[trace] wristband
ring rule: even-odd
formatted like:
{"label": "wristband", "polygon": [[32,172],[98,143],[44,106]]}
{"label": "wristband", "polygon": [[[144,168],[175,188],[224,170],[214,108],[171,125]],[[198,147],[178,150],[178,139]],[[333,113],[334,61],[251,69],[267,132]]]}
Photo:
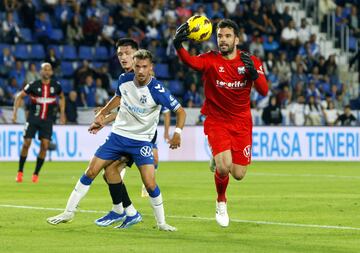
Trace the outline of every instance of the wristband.
{"label": "wristband", "polygon": [[175,128],[174,132],[180,134],[181,134],[182,130],[181,128]]}

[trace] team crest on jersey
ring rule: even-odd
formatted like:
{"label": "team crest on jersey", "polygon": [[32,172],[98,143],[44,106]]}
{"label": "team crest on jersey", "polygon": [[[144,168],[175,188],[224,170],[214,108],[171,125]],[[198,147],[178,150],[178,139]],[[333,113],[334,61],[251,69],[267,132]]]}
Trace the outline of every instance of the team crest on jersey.
{"label": "team crest on jersey", "polygon": [[37,91],[40,92],[41,92],[41,88],[38,88]]}
{"label": "team crest on jersey", "polygon": [[54,87],[50,87],[50,93],[54,93]]}
{"label": "team crest on jersey", "polygon": [[244,149],[243,152],[244,156],[248,158],[249,160],[251,156],[251,145],[247,145]]}
{"label": "team crest on jersey", "polygon": [[245,74],[245,68],[246,67],[242,66],[237,68],[239,75]]}
{"label": "team crest on jersey", "polygon": [[140,152],[141,156],[145,157],[149,157],[153,155],[153,152],[151,147],[149,146],[143,146],[140,150]]}
{"label": "team crest on jersey", "polygon": [[146,104],[147,100],[147,96],[146,95],[142,95],[140,99],[140,101],[142,104]]}

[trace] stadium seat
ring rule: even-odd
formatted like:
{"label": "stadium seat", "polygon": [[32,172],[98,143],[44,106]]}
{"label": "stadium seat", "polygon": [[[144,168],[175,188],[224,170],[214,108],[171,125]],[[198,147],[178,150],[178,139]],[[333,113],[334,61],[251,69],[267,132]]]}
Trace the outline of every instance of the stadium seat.
{"label": "stadium seat", "polygon": [[30,58],[31,57],[33,59],[44,59],[46,56],[43,45],[37,44],[35,44],[31,46]]}
{"label": "stadium seat", "polygon": [[166,53],[166,49],[163,47],[157,47],[156,50],[156,58],[160,58],[162,60],[166,60],[167,56]]}
{"label": "stadium seat", "polygon": [[9,44],[4,43],[0,43],[0,54],[1,56],[4,48],[8,48],[11,49],[11,45]]}
{"label": "stadium seat", "polygon": [[63,42],[64,37],[63,33],[61,29],[54,29],[52,30],[51,39],[53,40],[60,43],[62,40]]}
{"label": "stadium seat", "polygon": [[64,77],[71,77],[73,75],[74,71],[73,63],[72,62],[68,62],[65,61],[61,62],[61,71]]}
{"label": "stadium seat", "polygon": [[168,88],[171,94],[173,94],[175,96],[183,96],[184,94],[184,89],[183,85],[180,81],[176,80],[170,80],[168,84]]}
{"label": "stadium seat", "polygon": [[72,79],[60,79],[59,81],[61,85],[62,89],[65,94],[67,94],[71,91],[73,90],[73,86]]}
{"label": "stadium seat", "polygon": [[29,49],[28,51],[28,46],[23,44],[16,44],[14,48],[13,54],[15,58],[25,60],[29,60],[30,58]]}
{"label": "stadium seat", "polygon": [[102,46],[98,47],[96,47],[95,52],[95,60],[107,60],[109,57],[108,51],[106,47]]}
{"label": "stadium seat", "polygon": [[164,79],[169,79],[170,77],[169,68],[168,64],[164,64],[160,63],[155,65],[155,75],[157,78]]}
{"label": "stadium seat", "polygon": [[83,60],[86,59],[84,60],[89,60],[93,58],[92,47],[84,46],[80,46],[79,51],[79,59]]}
{"label": "stadium seat", "polygon": [[111,82],[111,89],[115,91],[118,87],[118,80],[116,79],[112,79]]}
{"label": "stadium seat", "polygon": [[63,53],[62,58],[66,60],[73,60],[77,59],[77,54],[75,46],[69,45],[65,45],[63,48]]}
{"label": "stadium seat", "polygon": [[97,62],[93,62],[91,63],[94,68],[98,69],[104,65],[104,62],[100,62],[96,61]]}
{"label": "stadium seat", "polygon": [[32,37],[32,33],[30,29],[26,28],[20,28],[20,33],[24,41],[24,42],[29,43],[35,42],[34,41]]}

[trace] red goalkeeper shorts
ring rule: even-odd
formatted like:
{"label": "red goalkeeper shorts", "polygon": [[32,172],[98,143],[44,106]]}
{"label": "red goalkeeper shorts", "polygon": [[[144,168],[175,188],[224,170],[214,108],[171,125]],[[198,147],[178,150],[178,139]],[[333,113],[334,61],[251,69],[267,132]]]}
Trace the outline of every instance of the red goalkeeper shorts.
{"label": "red goalkeeper shorts", "polygon": [[231,150],[232,158],[233,163],[245,166],[251,163],[251,156],[252,134],[252,123],[251,118],[246,120],[242,119],[236,122],[226,122],[207,118],[204,123],[204,131],[206,136],[207,134],[209,144],[212,151],[212,155],[216,156],[217,154],[227,150]]}

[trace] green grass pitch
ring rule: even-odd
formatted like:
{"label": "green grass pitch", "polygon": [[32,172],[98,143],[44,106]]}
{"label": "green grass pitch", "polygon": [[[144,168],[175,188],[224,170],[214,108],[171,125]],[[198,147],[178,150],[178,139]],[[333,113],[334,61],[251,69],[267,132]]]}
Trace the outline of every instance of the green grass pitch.
{"label": "green grass pitch", "polygon": [[112,227],[102,228],[96,226],[93,221],[110,209],[111,203],[107,188],[100,175],[94,182],[89,192],[80,205],[80,210],[93,212],[78,212],[72,223],[53,226],[46,223],[46,218],[58,214],[65,207],[67,199],[78,179],[86,168],[87,163],[59,162],[45,162],[38,185],[31,183],[31,176],[35,163],[26,162],[24,181],[21,185],[14,182],[18,163],[2,162],[0,166],[0,253],[34,252],[38,253],[47,252],[58,253],[70,252],[83,253],[100,252],[170,252],[188,253],[193,252],[267,252],[302,252],[345,252],[360,252],[360,163],[314,162],[255,162],[250,166],[246,178],[239,183],[231,178],[228,189],[228,211],[231,219],[229,228],[220,228],[215,221],[215,192],[213,179],[206,162],[161,162],[157,176],[157,180],[163,195],[168,223],[177,227],[179,231],[172,233],[159,231],[154,228],[155,222],[148,199],[140,197],[141,185],[139,174],[135,168],[128,170],[125,179],[128,191],[136,208],[143,214],[143,222],[126,230],[119,230]]}

